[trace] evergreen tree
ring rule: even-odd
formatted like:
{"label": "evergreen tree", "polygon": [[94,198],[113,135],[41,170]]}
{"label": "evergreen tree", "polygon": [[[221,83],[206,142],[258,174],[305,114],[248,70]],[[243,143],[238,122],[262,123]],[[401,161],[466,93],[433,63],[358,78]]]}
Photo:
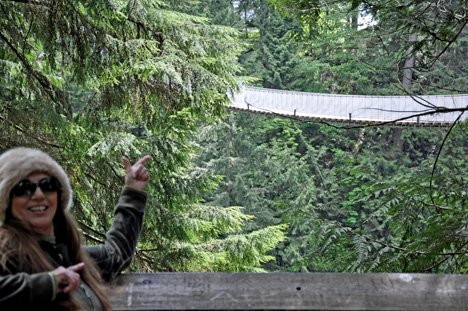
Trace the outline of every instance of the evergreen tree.
{"label": "evergreen tree", "polygon": [[[432,94],[446,90],[465,93],[467,87],[453,88],[461,80],[460,69],[465,67],[461,64],[454,65],[448,60],[452,50],[462,51],[466,35],[465,27],[467,18],[463,13],[464,1],[444,2],[429,1],[423,4],[417,1],[339,1],[331,4],[313,0],[308,1],[268,0],[283,12],[299,19],[303,26],[301,40],[304,45],[305,58],[301,58],[301,65],[297,74],[300,80],[294,88],[304,90],[336,93],[385,95],[390,94],[404,94],[408,91],[413,94]],[[446,79],[439,75],[440,71],[445,71]],[[360,19],[353,18],[357,11]],[[356,21],[361,25],[356,28]],[[430,79],[435,76],[436,80]]]}
{"label": "evergreen tree", "polygon": [[231,27],[237,29],[242,29],[242,24],[240,16],[236,13],[234,8],[233,1],[227,0],[209,0],[207,1],[200,1],[190,8],[190,12],[200,16],[208,18],[212,25],[222,25]]}
{"label": "evergreen tree", "polygon": [[241,52],[235,29],[209,24],[205,18],[184,13],[191,1],[83,1],[65,0],[52,2],[32,1],[0,1],[0,150],[19,145],[41,148],[58,159],[70,175],[74,194],[74,211],[90,243],[99,242],[110,223],[113,207],[122,185],[123,167],[120,160],[123,155],[133,159],[149,153],[153,160],[149,165],[151,180],[148,190],[150,198],[134,269],[151,271],[258,271],[260,264],[270,258],[265,253],[283,238],[280,227],[272,227],[242,235],[240,231],[243,223],[251,218],[235,207],[224,208],[202,204],[201,198],[216,187],[218,178],[193,169],[190,161],[198,151],[191,142],[197,134],[199,121],[212,122],[224,114],[229,91],[237,89],[236,75],[240,68],[235,57]]}
{"label": "evergreen tree", "polygon": [[[290,129],[290,122],[279,120],[273,121],[260,117],[253,117],[240,114],[231,114],[224,124],[217,126],[206,127],[204,133],[200,138],[199,143],[205,147],[201,156],[196,162],[197,166],[210,171],[214,174],[221,174],[225,176],[223,187],[219,187],[212,195],[206,197],[207,203],[219,204],[230,202],[230,204],[244,206],[246,213],[255,216],[244,229],[246,233],[270,226],[284,225],[281,216],[281,205],[300,205],[314,196],[312,182],[314,177],[306,173],[304,159],[294,157],[297,153],[295,140],[297,133]],[[288,261],[281,254],[282,246],[278,250],[270,253],[277,258],[275,262],[268,263],[264,267],[270,270],[284,269]],[[306,185],[312,185],[309,190]]]}
{"label": "evergreen tree", "polygon": [[[275,252],[276,262],[268,264],[267,269],[296,271],[465,272],[463,256],[467,253],[460,230],[466,222],[463,206],[465,200],[463,176],[467,173],[464,157],[463,130],[452,133],[447,139],[445,130],[421,130],[390,128],[369,128],[342,131],[328,126],[233,114],[218,128],[211,127],[209,133],[220,140],[205,139],[201,145],[209,146],[197,165],[226,176],[225,187],[220,187],[208,201],[222,199],[232,203],[239,202],[258,218],[247,228],[270,224],[289,223],[288,240],[278,246]],[[381,1],[320,3],[313,1],[281,1],[271,1],[287,8],[301,23],[301,28],[292,35],[297,41],[294,60],[300,66],[291,66],[296,79],[283,85],[289,89],[319,92],[355,94],[404,94],[403,80],[405,69],[411,69],[411,77],[407,74],[408,90],[416,94],[464,92],[466,84],[463,77],[465,40],[463,28],[464,15],[456,16],[460,7],[443,5],[444,10],[438,12],[432,7],[426,10],[421,6],[413,10],[408,6],[396,6],[394,2]],[[260,23],[255,18],[266,11],[254,1],[240,1],[238,9],[245,25],[243,33],[252,43],[249,50],[240,58],[248,74],[260,79],[263,86],[274,87],[272,81],[283,81],[277,73],[280,65],[267,67],[264,60],[274,60],[271,50],[257,48],[270,39],[259,30],[268,23],[266,14]],[[440,16],[441,23],[421,25],[422,20],[414,17],[418,14],[434,22]],[[372,24],[359,24],[362,15],[375,18]],[[417,41],[408,39],[412,29],[419,33]],[[415,56],[413,65],[407,65],[412,58],[409,51]],[[438,156],[438,150],[447,151],[445,155]]]}
{"label": "evergreen tree", "polygon": [[285,18],[278,12],[266,1],[262,0],[254,1],[239,1],[239,5],[238,10],[244,14],[245,32],[244,38],[249,45],[247,51],[241,55],[240,60],[244,67],[243,75],[259,79],[260,85],[267,88],[284,89],[290,89],[290,85],[294,79],[293,72],[296,65],[295,54],[296,56],[296,48],[293,33],[300,30],[297,20],[290,18]]}

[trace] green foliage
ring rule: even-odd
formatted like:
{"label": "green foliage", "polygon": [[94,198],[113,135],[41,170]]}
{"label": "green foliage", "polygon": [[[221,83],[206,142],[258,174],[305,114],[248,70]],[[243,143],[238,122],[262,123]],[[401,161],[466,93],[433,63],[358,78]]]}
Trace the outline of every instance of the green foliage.
{"label": "green foliage", "polygon": [[[257,216],[245,227],[247,231],[270,225],[282,224],[288,225],[287,238],[270,253],[276,258],[263,267],[270,271],[420,272],[464,273],[466,248],[463,242],[466,198],[464,177],[468,169],[466,160],[465,131],[461,127],[452,132],[445,144],[437,163],[435,161],[446,131],[434,129],[427,130],[388,128],[359,129],[343,131],[326,126],[238,113],[229,115],[219,126],[207,126],[197,143],[206,147],[195,162],[198,167],[226,177],[221,186],[204,198],[209,202],[242,204],[248,213]],[[431,176],[435,164],[435,175]]]}
{"label": "green foliage", "polygon": [[259,0],[257,1],[239,1],[237,10],[240,12],[244,25],[244,32],[242,38],[246,41],[247,49],[240,55],[240,61],[244,66],[243,75],[258,78],[258,86],[280,89],[291,89],[291,84],[295,80],[294,69],[297,65],[295,55],[297,51],[293,37],[295,32],[300,31],[300,26],[296,19],[292,18],[283,18],[266,0]]}
{"label": "green foliage", "polygon": [[[312,0],[306,1],[268,0],[277,8],[288,16],[297,17],[302,24],[302,31],[296,33],[296,38],[303,44],[299,51],[302,55],[297,61],[301,64],[296,74],[298,78],[293,86],[297,90],[352,94],[373,94],[384,95],[405,94],[406,90],[416,94],[466,92],[463,70],[457,57],[464,55],[466,32],[464,28],[468,19],[464,13],[465,1],[446,2],[428,1],[423,3],[419,1],[339,1],[331,3]],[[403,74],[409,72],[410,77],[409,86],[405,84]],[[414,58],[414,63],[406,62]],[[411,34],[417,35],[411,39]]]}
{"label": "green foliage", "polygon": [[[463,148],[461,142],[466,135],[460,131],[451,134],[437,165],[435,175],[430,175],[433,169],[435,154],[434,150],[440,147],[441,138],[429,131],[404,130],[401,136],[411,138],[418,137],[429,140],[419,146],[408,144],[405,138],[400,150],[394,150],[392,158],[382,161],[381,156],[388,156],[388,142],[381,140],[381,134],[376,136],[381,142],[371,149],[361,149],[358,154],[353,155],[352,167],[340,169],[345,175],[339,179],[341,196],[347,196],[349,200],[341,201],[341,207],[332,202],[323,205],[326,212],[315,202],[316,208],[307,212],[288,210],[284,213],[295,227],[309,229],[307,246],[314,251],[304,258],[298,267],[308,267],[325,270],[330,267],[335,271],[372,272],[422,272],[465,273],[465,260],[466,248],[464,234],[466,192],[465,188],[466,164]],[[404,155],[412,152],[412,148],[419,149],[419,161],[408,161]],[[329,267],[323,265],[323,256],[328,260]],[[365,139],[371,144],[374,138],[369,137]],[[389,167],[388,163],[396,162]]]}
{"label": "green foliage", "polygon": [[[273,254],[277,260],[264,266],[271,271],[359,271],[394,272],[398,271],[463,272],[466,251],[459,242],[463,236],[454,229],[463,223],[462,210],[452,214],[440,200],[454,201],[463,200],[462,185],[454,193],[448,190],[453,183],[464,184],[457,176],[467,175],[463,129],[451,134],[446,144],[441,146],[446,134],[443,130],[419,130],[391,128],[373,128],[342,130],[321,125],[237,114],[231,114],[218,126],[207,126],[197,142],[205,149],[195,163],[200,168],[224,176],[223,182],[215,192],[204,197],[210,203],[244,205],[247,212],[256,216],[246,228],[250,230],[269,225],[288,224],[288,239],[279,244]],[[465,63],[466,35],[463,29],[467,16],[460,14],[463,2],[444,2],[340,1],[336,2],[271,0],[273,7],[262,1],[238,1],[236,9],[244,24],[242,35],[248,46],[240,58],[245,74],[259,79],[251,84],[265,87],[326,93],[380,95],[404,94],[408,91],[418,94],[466,93]],[[407,87],[403,85],[403,73],[409,73],[412,79]],[[413,33],[419,34],[416,40],[410,39]],[[281,16],[272,8],[280,8]],[[446,212],[447,219],[438,216]],[[412,58],[415,65],[407,65]],[[442,196],[440,188],[447,189]]]}
{"label": "green foliage", "polygon": [[[90,242],[98,242],[111,222],[113,205],[123,182],[122,154],[133,160],[151,153],[148,211],[133,270],[154,271],[372,271],[465,272],[466,180],[465,142],[466,126],[455,129],[442,147],[445,131],[384,128],[341,130],[323,125],[239,114],[224,114],[229,92],[237,90],[240,75],[250,76],[243,81],[271,88],[347,94],[402,94],[402,74],[411,68],[412,80],[407,90],[416,94],[466,92],[466,15],[460,14],[463,2],[372,1],[342,1],[327,3],[312,1],[178,1],[150,0],[128,1],[63,1],[42,5],[8,1],[0,2],[0,134],[2,150],[19,145],[38,147],[54,155],[69,172],[75,192],[74,211]],[[361,23],[365,16],[374,18],[371,24]],[[407,69],[405,63],[414,57],[415,65]],[[417,31],[417,41],[409,39]]]}
{"label": "green foliage", "polygon": [[[464,228],[466,221],[466,192],[463,185],[465,178],[436,178],[436,181],[429,177],[392,185],[384,182],[374,183],[365,187],[363,200],[369,205],[374,201],[378,203],[371,210],[366,222],[386,223],[388,234],[384,236],[375,236],[367,234],[355,234],[355,245],[358,257],[351,267],[352,270],[363,271],[393,271],[445,273],[466,273],[464,256],[467,252],[465,238]],[[428,187],[432,183],[437,183],[436,188]]]}
{"label": "green foliage", "polygon": [[[63,1],[46,3],[0,2],[0,123],[1,151],[20,144],[46,150],[61,163],[69,174],[74,192],[74,212],[89,243],[105,240],[104,233],[112,221],[112,211],[122,185],[124,173],[121,157],[125,156],[134,161],[149,153],[153,158],[148,164],[151,180],[148,190],[149,199],[144,226],[133,269],[151,271],[256,271],[262,262],[268,260],[267,251],[283,239],[282,227],[270,227],[243,236],[239,233],[244,223],[252,218],[234,207],[205,206],[201,198],[217,187],[220,177],[195,169],[190,161],[200,150],[191,142],[198,133],[200,121],[212,122],[224,115],[229,93],[238,87],[237,75],[240,69],[237,59],[242,47],[233,28],[210,24],[208,19],[188,13],[192,2],[150,0],[128,1]],[[237,249],[230,246],[233,239],[239,239]]]}
{"label": "green foliage", "polygon": [[205,17],[209,19],[210,24],[215,25],[222,25],[232,27],[238,29],[242,28],[241,18],[235,11],[232,1],[228,0],[206,0],[204,1],[196,1],[192,7],[186,9],[189,12],[191,12],[197,15]]}

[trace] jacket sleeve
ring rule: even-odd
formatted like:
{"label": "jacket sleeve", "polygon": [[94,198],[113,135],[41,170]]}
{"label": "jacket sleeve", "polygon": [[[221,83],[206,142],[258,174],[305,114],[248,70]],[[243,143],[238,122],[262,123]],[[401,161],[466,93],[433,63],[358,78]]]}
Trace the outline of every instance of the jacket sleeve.
{"label": "jacket sleeve", "polygon": [[21,308],[46,303],[52,301],[55,297],[56,290],[54,282],[51,275],[47,272],[33,274],[21,273],[5,275],[0,275],[0,310],[6,310],[5,307],[13,307],[19,309],[23,309]]}
{"label": "jacket sleeve", "polygon": [[105,244],[94,246],[87,246],[88,253],[95,262],[104,280],[108,281],[115,277],[130,265],[136,248],[142,225],[145,206],[147,197],[146,192],[140,191],[126,186],[122,191],[117,205],[114,211],[115,216],[110,229],[106,235],[106,240]]}

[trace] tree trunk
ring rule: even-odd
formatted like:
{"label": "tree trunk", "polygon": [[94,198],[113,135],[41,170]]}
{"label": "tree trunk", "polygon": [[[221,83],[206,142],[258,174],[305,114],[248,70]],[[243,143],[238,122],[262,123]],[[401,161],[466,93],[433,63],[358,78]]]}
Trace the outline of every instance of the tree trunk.
{"label": "tree trunk", "polygon": [[231,142],[231,115],[229,115],[228,118],[228,130],[226,140],[227,140],[226,161],[227,161],[226,168],[226,182],[225,180],[226,188],[226,207],[230,207],[230,182],[231,184],[230,175],[230,166],[231,160],[230,162],[231,155],[230,157],[231,150],[231,146],[230,148]]}
{"label": "tree trunk", "polygon": [[359,11],[357,10],[353,12],[352,11],[351,22],[351,28],[356,31],[358,30],[358,17]]}
{"label": "tree trunk", "polygon": [[395,128],[394,131],[393,144],[394,148],[398,150],[398,151],[402,151],[403,147],[403,142],[401,137],[402,135],[402,129],[400,128]]}
{"label": "tree trunk", "polygon": [[[408,57],[406,60],[404,65],[403,80],[402,82],[405,89],[409,91],[410,91],[412,82],[413,80],[413,74],[415,61],[415,57],[413,52],[414,46],[410,45],[407,52]],[[413,33],[411,28],[411,30],[409,36],[409,40],[410,44],[413,42],[417,41],[417,33]]]}

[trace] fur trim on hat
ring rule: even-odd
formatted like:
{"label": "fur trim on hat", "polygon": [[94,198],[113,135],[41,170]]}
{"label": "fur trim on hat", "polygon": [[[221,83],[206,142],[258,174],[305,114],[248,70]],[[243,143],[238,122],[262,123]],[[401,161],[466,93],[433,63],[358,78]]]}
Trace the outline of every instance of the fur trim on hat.
{"label": "fur trim on hat", "polygon": [[44,152],[37,149],[19,147],[8,150],[0,156],[0,226],[4,223],[7,209],[10,203],[10,192],[15,185],[32,173],[38,172],[42,172],[58,179],[61,185],[61,202],[60,206],[64,209],[69,209],[72,201],[72,192],[68,176],[62,167],[54,159]]}

